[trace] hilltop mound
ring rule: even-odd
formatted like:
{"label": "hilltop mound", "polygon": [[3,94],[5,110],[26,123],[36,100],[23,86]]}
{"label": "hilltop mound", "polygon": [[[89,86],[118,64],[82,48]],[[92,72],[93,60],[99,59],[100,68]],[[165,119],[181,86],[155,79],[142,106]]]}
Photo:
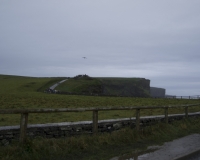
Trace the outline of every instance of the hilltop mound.
{"label": "hilltop mound", "polygon": [[[55,89],[60,91],[61,93],[66,94],[90,95],[113,96],[118,96],[139,97],[149,97],[150,93],[150,80],[148,80],[144,78],[111,78],[107,77],[99,78],[95,77],[90,77],[87,75],[79,75],[72,78],[68,78],[65,82],[59,85]],[[0,92],[5,94],[8,93],[21,93],[28,92],[43,91],[56,83],[58,83],[62,80],[67,78],[65,77],[40,77],[42,78],[34,77],[13,76],[11,75],[0,75],[1,85],[3,87]]]}
{"label": "hilltop mound", "polygon": [[63,93],[70,94],[75,94],[94,95],[115,96],[123,96],[144,97],[149,97],[150,95],[150,80],[143,78],[98,78],[90,77],[87,75],[78,75],[77,77],[71,78],[57,87],[55,88],[58,90]]}

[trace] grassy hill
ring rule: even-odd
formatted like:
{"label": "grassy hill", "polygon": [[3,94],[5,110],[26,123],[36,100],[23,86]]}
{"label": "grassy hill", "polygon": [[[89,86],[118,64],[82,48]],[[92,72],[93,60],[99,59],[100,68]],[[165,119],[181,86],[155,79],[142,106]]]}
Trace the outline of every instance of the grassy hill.
{"label": "grassy hill", "polygon": [[[199,103],[199,100],[191,99],[159,99],[145,98],[127,97],[95,96],[73,95],[51,94],[47,94],[42,92],[47,88],[56,83],[67,78],[63,77],[40,77],[42,78],[34,77],[28,77],[5,75],[0,75],[0,109],[20,109],[27,108],[25,109],[41,108],[68,108],[103,107],[135,106],[152,106],[190,104]],[[93,115],[89,112],[84,112],[82,113],[66,113],[44,114],[30,114],[29,119],[29,124],[40,123],[46,123],[61,122],[72,121],[91,120]],[[105,119],[120,118],[131,117],[135,115],[135,111],[116,111],[108,112],[100,111],[99,114],[99,119]],[[81,87],[85,85],[92,85],[97,86],[102,84],[101,80],[104,80],[104,84],[109,84],[109,78],[94,78],[88,81],[83,80],[82,85],[78,87],[77,83],[80,82],[67,80],[66,82],[70,82],[71,90],[75,88],[82,91]],[[0,126],[9,125],[19,125],[20,115],[18,114],[8,114],[6,115],[0,115]],[[149,115],[163,114],[163,109],[158,109],[156,110],[143,110],[140,116]],[[178,109],[169,110],[169,113],[184,113],[184,109],[182,110]],[[189,112],[199,111],[199,107],[192,107],[194,108],[189,108]],[[70,91],[69,85],[68,85],[64,84],[64,86],[66,85],[66,91]],[[131,77],[130,79],[122,79],[128,81],[132,81]],[[116,84],[119,82],[117,77],[115,83]],[[90,88],[88,87],[82,87],[85,88]]]}
{"label": "grassy hill", "polygon": [[0,93],[7,94],[23,92],[30,92],[43,91],[50,86],[62,80],[64,78],[60,77],[45,78],[43,77],[26,77],[22,76],[4,75],[0,75]]}
{"label": "grassy hill", "polygon": [[150,95],[150,80],[148,80],[144,78],[94,78],[83,75],[84,76],[79,75],[66,81],[57,87],[55,88],[63,93],[81,94],[90,95],[119,96],[149,97]]}
{"label": "grassy hill", "polygon": [[[11,160],[18,160],[25,159],[29,160],[34,159],[38,160],[49,159],[80,159],[84,160],[89,159],[110,159],[115,156],[122,155],[143,149],[148,146],[159,145],[164,142],[189,134],[199,132],[199,128],[200,118],[196,119],[186,119],[176,122],[172,125],[162,123],[147,127],[143,129],[138,133],[133,129],[128,128],[117,131],[117,132],[93,135],[76,137],[69,137],[57,139],[44,139],[40,137],[34,139],[30,139],[22,146],[14,141],[8,146],[0,146],[0,159]],[[130,106],[154,106],[190,104],[199,103],[199,100],[195,99],[162,99],[127,97],[94,96],[73,95],[51,94],[47,94],[42,91],[66,78],[58,77],[44,78],[0,75],[0,109],[19,109],[24,108],[28,109],[37,108],[76,108],[93,107]],[[87,120],[92,120],[92,112],[80,112],[76,113],[70,112],[71,113],[39,114],[29,114],[28,120],[28,124],[47,123],[65,122]],[[81,79],[78,83],[74,80],[70,82],[71,89],[67,83],[61,87],[67,91],[72,91],[75,87],[79,91],[83,91],[82,86],[95,86],[102,85],[102,80],[105,85],[110,86],[110,80],[116,85],[121,84],[120,78],[96,78],[88,80]],[[127,111],[99,111],[99,119],[109,119],[131,117],[135,116],[135,113],[132,109]],[[11,125],[19,125],[20,121],[20,114],[0,114],[0,126]],[[150,109],[148,110],[141,110],[141,116],[148,115],[155,115],[164,113],[163,109],[158,109],[154,110]],[[184,109],[176,109],[169,109],[169,114],[174,113],[184,113]],[[200,106],[189,108],[189,112],[200,111]],[[128,81],[132,82],[134,79],[122,79],[122,81],[129,83]],[[81,80],[82,85],[78,86]]]}
{"label": "grassy hill", "polygon": [[66,81],[55,88],[63,93],[78,94],[91,94],[102,94],[101,83],[98,79],[92,78],[85,76],[76,76],[78,77],[71,78]]}

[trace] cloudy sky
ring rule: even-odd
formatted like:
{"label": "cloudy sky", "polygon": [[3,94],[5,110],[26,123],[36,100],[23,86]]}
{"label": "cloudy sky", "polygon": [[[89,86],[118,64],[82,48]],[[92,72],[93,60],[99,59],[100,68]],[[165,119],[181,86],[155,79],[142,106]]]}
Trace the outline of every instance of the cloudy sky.
{"label": "cloudy sky", "polygon": [[[39,77],[65,76],[70,77],[80,74],[87,74],[92,77],[142,77],[151,80],[151,86],[165,88],[167,94],[180,96],[183,95],[200,95],[200,1],[198,0],[93,0],[34,0],[30,1],[24,0],[0,0],[0,74],[17,75]],[[86,56],[87,59],[81,58]]]}

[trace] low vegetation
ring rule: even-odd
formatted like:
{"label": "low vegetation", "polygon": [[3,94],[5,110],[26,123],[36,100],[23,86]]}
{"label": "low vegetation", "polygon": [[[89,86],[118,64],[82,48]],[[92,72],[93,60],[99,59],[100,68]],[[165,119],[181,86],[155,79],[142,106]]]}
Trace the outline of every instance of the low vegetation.
{"label": "low vegetation", "polygon": [[[159,99],[145,98],[123,97],[92,96],[71,95],[53,94],[44,93],[44,90],[54,84],[66,78],[44,78],[26,77],[14,76],[0,75],[0,82],[1,86],[0,95],[0,109],[20,109],[27,108],[25,109],[42,108],[74,108],[103,107],[140,106],[160,106],[171,105],[194,104],[199,103],[199,100],[191,99]],[[92,120],[92,112],[83,112],[81,113],[66,113],[44,114],[30,114],[28,124],[40,123],[47,123],[60,122],[73,121]],[[135,111],[111,111],[107,112],[103,111],[99,113],[99,119],[107,119],[120,118],[131,117],[135,116]],[[11,125],[19,125],[20,115],[12,115],[9,114],[5,115],[1,115],[0,122],[0,126]],[[162,114],[165,112],[161,109],[154,110],[150,109],[141,111],[141,116],[148,115],[153,115]],[[184,113],[184,109],[177,108],[175,109],[170,109],[168,113]],[[200,107],[189,107],[189,112],[199,111]]]}
{"label": "low vegetation", "polygon": [[[8,146],[0,146],[0,159],[5,160],[19,160],[24,159],[45,160],[54,160],[56,159],[63,160],[67,159],[74,160],[78,159],[83,160],[104,160],[109,159],[115,156],[133,152],[134,151],[145,149],[148,145],[161,144],[166,141],[170,140],[193,133],[200,133],[200,118],[191,119],[191,118],[175,122],[172,124],[166,124],[162,123],[144,128],[138,133],[133,129],[127,128],[111,133],[104,133],[91,136],[87,135],[76,137],[71,137],[59,139],[44,139],[39,137],[34,139],[28,139],[27,143],[22,146],[18,145],[18,141],[14,141]],[[0,83],[1,87],[0,94],[0,109],[10,109],[57,108],[62,108],[109,107],[113,106],[117,107],[126,106],[158,106],[190,104],[195,104],[199,103],[199,100],[191,99],[159,99],[145,98],[123,97],[90,96],[53,94],[44,93],[44,90],[54,84],[66,78],[46,78],[24,77],[16,76],[0,75]],[[66,113],[44,114],[30,114],[28,124],[57,122],[71,121],[92,120],[92,113],[88,112],[84,112],[82,113]],[[135,116],[135,111],[115,111],[103,112],[99,112],[99,119],[105,119],[122,118]],[[0,126],[11,125],[19,125],[20,115],[12,115],[9,114],[0,116]],[[151,109],[147,110],[142,110],[140,115],[155,115],[164,113],[165,112],[161,109],[154,110]],[[184,108],[177,108],[175,109],[170,109],[169,113],[184,113]],[[189,108],[189,112],[200,111],[200,106]],[[94,79],[93,83],[97,83]]]}
{"label": "low vegetation", "polygon": [[[125,157],[124,154],[128,154],[130,155],[136,152],[144,150],[149,146],[154,145],[161,145],[165,142],[194,133],[200,133],[200,129],[199,125],[200,121],[200,118],[191,118],[178,121],[171,123],[173,124],[158,123],[158,124],[143,128],[138,132],[131,128],[127,128],[117,131],[110,133],[105,133],[94,135],[85,135],[76,137],[72,137],[56,139],[46,139],[38,137],[34,139],[30,139],[22,146],[19,145],[17,141],[13,141],[13,143],[7,146],[0,146],[0,160],[19,160],[23,159],[30,160],[78,160],[108,160],[113,157],[118,156]],[[123,160],[124,158],[120,158]]]}
{"label": "low vegetation", "polygon": [[121,96],[126,97],[124,96],[137,97],[150,97],[150,87],[149,85],[150,81],[144,78],[112,78],[90,77],[87,75],[78,75],[77,77],[71,78],[63,83],[57,87],[55,88],[65,94],[78,94],[87,95],[116,96]]}

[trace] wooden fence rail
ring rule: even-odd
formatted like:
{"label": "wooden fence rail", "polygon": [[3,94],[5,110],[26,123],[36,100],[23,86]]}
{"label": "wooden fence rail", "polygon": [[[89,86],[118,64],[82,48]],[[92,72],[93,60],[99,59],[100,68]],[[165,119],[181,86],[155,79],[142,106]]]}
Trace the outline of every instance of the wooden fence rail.
{"label": "wooden fence rail", "polygon": [[0,114],[21,114],[20,127],[20,143],[24,143],[26,139],[26,133],[28,122],[28,115],[31,113],[47,113],[66,112],[84,112],[89,111],[93,113],[93,117],[92,121],[93,127],[93,133],[97,133],[98,131],[98,112],[101,111],[121,110],[136,110],[136,130],[139,130],[140,128],[140,111],[144,109],[164,109],[165,122],[168,123],[168,109],[171,108],[177,108],[184,107],[185,109],[185,117],[188,117],[188,107],[199,106],[200,104],[190,104],[188,105],[181,105],[161,106],[142,106],[118,107],[112,107],[92,108],[80,108],[72,109],[68,108],[52,109],[44,108],[46,109],[0,109]]}
{"label": "wooden fence rail", "polygon": [[165,98],[178,99],[200,99],[200,95],[186,96],[176,96],[170,95],[166,95]]}

